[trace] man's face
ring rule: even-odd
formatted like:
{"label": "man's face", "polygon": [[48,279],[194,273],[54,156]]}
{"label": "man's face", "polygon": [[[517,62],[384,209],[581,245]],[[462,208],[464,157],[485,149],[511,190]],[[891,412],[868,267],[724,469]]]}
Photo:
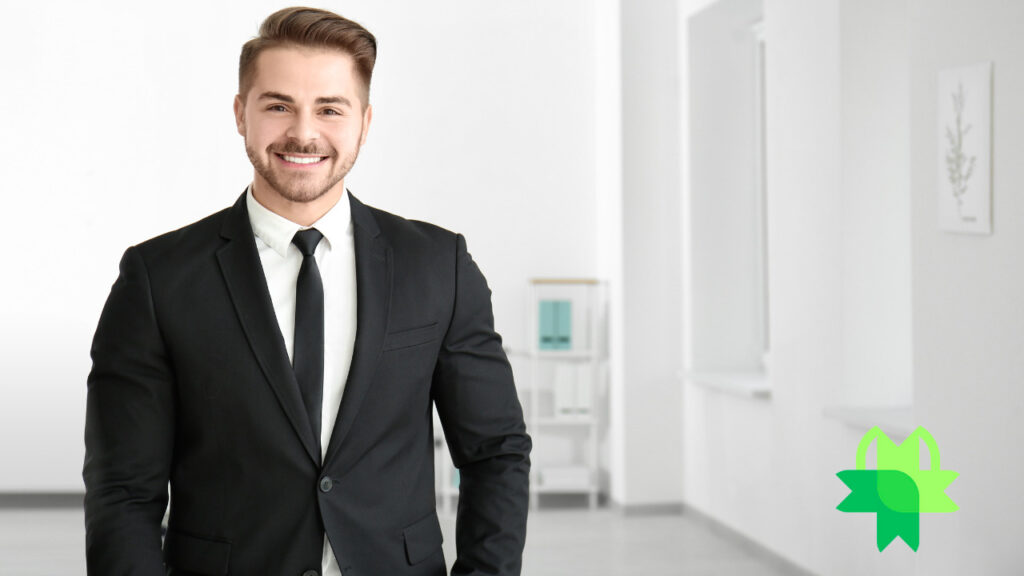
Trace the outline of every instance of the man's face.
{"label": "man's face", "polygon": [[246,151],[255,169],[256,186],[291,202],[307,203],[315,200],[343,183],[343,179],[352,167],[365,140],[372,114],[372,109],[361,102],[362,84],[350,55],[334,50],[312,50],[301,48],[274,48],[263,51],[256,60],[254,81],[244,100],[236,96],[234,107],[238,132],[244,137]]}

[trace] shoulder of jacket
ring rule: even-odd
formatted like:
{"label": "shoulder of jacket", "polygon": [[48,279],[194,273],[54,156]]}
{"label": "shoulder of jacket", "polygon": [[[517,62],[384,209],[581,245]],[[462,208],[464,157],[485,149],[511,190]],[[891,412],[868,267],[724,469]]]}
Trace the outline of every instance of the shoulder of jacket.
{"label": "shoulder of jacket", "polygon": [[215,247],[220,245],[220,232],[223,222],[231,208],[225,208],[204,218],[171,231],[155,236],[133,246],[148,262],[168,254],[183,251],[193,251],[200,248],[204,245]]}
{"label": "shoulder of jacket", "polygon": [[454,246],[457,233],[435,224],[424,221],[406,218],[371,206],[367,206],[375,218],[383,233],[394,243],[417,242],[426,242],[438,244],[444,246]]}

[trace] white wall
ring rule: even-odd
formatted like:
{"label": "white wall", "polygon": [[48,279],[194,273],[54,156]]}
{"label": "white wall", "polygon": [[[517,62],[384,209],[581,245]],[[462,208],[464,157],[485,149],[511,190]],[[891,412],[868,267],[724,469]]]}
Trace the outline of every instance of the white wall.
{"label": "white wall", "polygon": [[[920,560],[918,574],[1019,574],[1024,560],[1024,527],[1015,517],[1024,507],[1020,482],[1024,469],[1019,455],[1024,439],[1021,415],[1024,410],[1024,247],[1024,162],[1024,117],[1019,110],[1024,98],[1024,41],[1019,32],[1024,19],[1024,3],[992,0],[952,0],[944,3],[910,0],[911,161],[913,233],[913,306],[915,402],[919,419],[939,440],[943,466],[961,473],[948,492],[961,507],[957,513],[926,522],[922,542],[935,543]],[[937,224],[938,131],[938,70],[992,60],[993,64],[992,200],[994,233],[990,236],[959,235],[938,231]]]}
{"label": "white wall", "polygon": [[[1024,405],[1022,347],[1024,276],[1019,270],[1024,257],[1024,202],[1015,191],[1023,187],[1024,118],[1013,109],[1024,97],[1023,41],[1017,32],[1024,6],[999,1],[766,0],[769,242],[773,398],[765,403],[698,388],[685,389],[684,501],[814,572],[824,574],[1008,574],[1020,572],[1022,527],[1012,519],[1024,503],[1016,482],[1024,471],[1014,452],[1024,439],[1018,417]],[[862,430],[821,416],[825,407],[838,403],[895,404],[913,400],[915,424],[926,426],[938,439],[944,467],[961,473],[948,492],[961,508],[957,513],[921,515],[921,546],[916,553],[898,541],[879,554],[873,514],[842,514],[834,508],[849,493],[834,473],[852,466]],[[983,60],[995,61],[993,164],[994,235],[987,237],[953,235],[937,231],[937,70]]]}
{"label": "white wall", "polygon": [[[5,4],[6,31],[0,38],[6,80],[0,94],[5,221],[0,238],[8,248],[0,325],[0,491],[81,491],[85,386],[89,346],[100,310],[117,273],[117,263],[125,247],[188,223],[231,204],[253,174],[231,116],[239,48],[281,2],[181,2],[156,8],[134,1],[62,2]],[[525,348],[526,280],[533,276],[593,276],[597,271],[595,208],[596,55],[593,6],[584,0],[489,3],[455,0],[426,3],[356,0],[332,7],[367,26],[380,40],[372,95],[376,113],[369,139],[347,184],[362,201],[408,217],[429,220],[463,233],[492,288],[497,328],[512,348]]]}
{"label": "white wall", "polygon": [[610,495],[613,481],[619,487],[624,482],[626,466],[625,437],[628,432],[624,415],[625,373],[623,362],[624,337],[622,327],[624,302],[621,288],[623,276],[622,163],[622,87],[621,8],[619,0],[595,0],[593,4],[595,13],[594,89],[595,209],[594,245],[597,253],[597,276],[609,281],[608,300],[608,325],[607,424],[599,441],[599,458],[602,474],[599,480],[599,490]]}
{"label": "white wall", "polygon": [[678,129],[681,104],[679,98],[676,16],[678,7],[674,0],[647,0],[622,2],[621,25],[622,41],[622,303],[623,376],[616,399],[620,404],[612,408],[621,419],[612,423],[621,441],[621,467],[613,469],[612,496],[617,503],[629,507],[681,503],[681,385],[676,377],[681,367],[681,281],[680,184],[678,162],[682,154]]}
{"label": "white wall", "polygon": [[752,26],[762,18],[762,0],[723,0],[692,16],[687,25],[689,76],[689,162],[690,202],[688,222],[690,249],[690,295],[689,329],[694,335],[689,344],[688,372],[760,372],[764,345],[761,336],[762,276],[757,264],[762,247],[758,193],[757,140],[756,36]]}
{"label": "white wall", "polygon": [[842,335],[842,386],[835,400],[836,404],[859,406],[909,406],[912,402],[910,252],[910,101],[908,17],[906,0],[842,0],[840,13],[841,123]]}
{"label": "white wall", "polygon": [[684,468],[685,501],[815,573],[884,573],[885,566],[898,565],[893,574],[912,566],[913,556],[896,549],[882,560],[874,548],[874,518],[841,514],[834,509],[847,492],[834,473],[851,466],[861,432],[822,416],[824,407],[835,401],[842,381],[842,310],[847,278],[844,267],[841,94],[840,7],[839,0],[766,0],[764,7],[767,94],[766,111],[768,248],[772,359],[769,376],[773,390],[771,401],[732,396],[695,386],[686,388]]}
{"label": "white wall", "polygon": [[[843,553],[827,544],[849,532],[854,543],[854,526],[839,524],[835,507],[842,498],[843,486],[833,474],[852,462],[857,437],[839,424],[824,418],[821,413],[840,378],[841,343],[840,330],[842,282],[841,253],[839,19],[839,0],[765,0],[764,9],[766,52],[766,112],[768,253],[772,356],[770,379],[774,391],[770,402],[734,396],[690,385],[685,392],[684,500],[689,504],[795,561],[823,573],[830,562],[843,563]],[[865,532],[868,544],[873,545],[873,532]],[[859,573],[871,573],[863,565]]]}

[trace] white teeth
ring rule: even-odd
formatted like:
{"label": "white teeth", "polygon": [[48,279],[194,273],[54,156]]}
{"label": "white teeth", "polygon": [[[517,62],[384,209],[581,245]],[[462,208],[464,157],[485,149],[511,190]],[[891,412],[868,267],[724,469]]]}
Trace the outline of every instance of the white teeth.
{"label": "white teeth", "polygon": [[292,163],[303,164],[312,164],[320,162],[324,157],[298,157],[294,156],[282,155],[285,160]]}

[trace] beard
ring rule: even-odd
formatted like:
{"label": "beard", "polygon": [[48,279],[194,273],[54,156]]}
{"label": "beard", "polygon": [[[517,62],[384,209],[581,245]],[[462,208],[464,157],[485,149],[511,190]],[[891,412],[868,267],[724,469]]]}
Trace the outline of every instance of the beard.
{"label": "beard", "polygon": [[[292,143],[281,146],[272,145],[267,147],[266,154],[267,162],[246,142],[245,146],[246,152],[255,170],[280,196],[292,202],[307,203],[319,199],[345,178],[355,163],[359,150],[358,143],[352,153],[341,157],[333,147],[327,150],[321,150],[312,145],[302,146]],[[300,173],[284,173],[273,164],[273,154],[290,154],[288,153],[325,156],[324,162],[330,163],[330,172],[325,176]]]}

